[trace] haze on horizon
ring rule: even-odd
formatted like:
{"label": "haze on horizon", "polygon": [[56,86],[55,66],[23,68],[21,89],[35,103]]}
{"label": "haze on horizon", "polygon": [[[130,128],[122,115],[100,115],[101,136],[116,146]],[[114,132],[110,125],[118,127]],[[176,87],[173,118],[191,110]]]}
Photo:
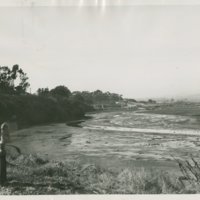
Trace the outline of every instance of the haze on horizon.
{"label": "haze on horizon", "polygon": [[0,44],[1,66],[10,66],[17,64],[29,75],[32,93],[40,87],[49,87],[50,89],[58,85],[66,85],[71,91],[82,90],[93,91],[97,89],[105,91],[115,92],[121,94],[125,97],[135,98],[162,97],[170,97],[186,96],[200,93],[200,81],[199,77],[200,71],[200,58],[199,54],[200,50],[200,6],[109,6],[105,7],[99,6],[84,7],[76,6],[70,6],[66,7],[0,7]]}

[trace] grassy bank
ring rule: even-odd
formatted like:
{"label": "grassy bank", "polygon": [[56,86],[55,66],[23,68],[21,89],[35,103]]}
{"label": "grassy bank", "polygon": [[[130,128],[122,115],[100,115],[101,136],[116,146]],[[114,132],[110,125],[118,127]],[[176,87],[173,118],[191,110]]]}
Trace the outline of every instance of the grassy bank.
{"label": "grassy bank", "polygon": [[9,158],[8,161],[8,182],[5,186],[0,188],[0,195],[18,195],[22,194],[26,195],[37,194],[156,194],[189,193],[199,193],[198,185],[187,184],[187,186],[180,181],[180,177],[173,176],[168,173],[159,171],[155,169],[151,170],[137,169],[125,169],[118,171],[111,171],[107,169],[104,169],[94,165],[81,165],[77,162],[65,163],[46,160],[40,156],[34,155],[21,155],[16,158]]}

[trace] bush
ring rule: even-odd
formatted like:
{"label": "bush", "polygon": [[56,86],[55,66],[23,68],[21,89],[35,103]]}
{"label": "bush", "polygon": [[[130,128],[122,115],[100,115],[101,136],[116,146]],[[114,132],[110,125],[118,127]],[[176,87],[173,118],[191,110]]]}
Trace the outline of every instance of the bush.
{"label": "bush", "polygon": [[179,166],[180,170],[182,174],[183,175],[179,177],[179,181],[181,182],[182,186],[187,193],[199,193],[200,191],[200,165],[197,160],[195,160],[191,155],[191,160],[179,161],[181,160],[176,160]]}
{"label": "bush", "polygon": [[83,102],[79,102],[69,101],[65,99],[58,100],[50,97],[31,95],[4,95],[0,94],[0,123],[7,121],[11,119],[13,115],[17,116],[17,121],[20,127],[24,126],[40,124],[56,122],[64,122],[68,120],[72,120],[77,119],[83,117],[88,108]]}

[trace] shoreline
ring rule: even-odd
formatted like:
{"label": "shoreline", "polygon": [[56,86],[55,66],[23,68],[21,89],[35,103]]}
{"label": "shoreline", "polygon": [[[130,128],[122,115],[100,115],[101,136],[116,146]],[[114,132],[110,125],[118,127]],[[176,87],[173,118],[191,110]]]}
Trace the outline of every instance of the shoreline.
{"label": "shoreline", "polygon": [[93,117],[85,115],[85,116],[80,119],[75,120],[71,120],[64,123],[68,126],[75,127],[83,127],[80,125],[82,122],[86,122],[85,121],[93,118]]}
{"label": "shoreline", "polygon": [[97,113],[92,116],[87,116],[82,119],[69,121],[64,123],[48,124],[50,125],[31,127],[27,129],[20,130],[15,135],[15,145],[21,148],[24,153],[37,153],[45,155],[52,159],[67,161],[73,161],[78,160],[84,164],[88,163],[92,164],[93,163],[110,168],[115,167],[113,168],[135,167],[139,168],[144,166],[148,168],[158,168],[162,171],[164,169],[168,171],[177,169],[176,163],[174,158],[179,158],[184,160],[190,158],[190,154],[193,154],[196,159],[198,156],[196,152],[200,144],[197,140],[197,137],[193,135],[188,136],[179,134],[174,134],[144,133],[141,129],[141,132],[130,132],[126,130],[123,131],[119,130],[90,130],[84,127],[90,124],[96,123],[101,125],[101,124],[115,116],[118,111],[114,111],[109,113],[107,112]]}

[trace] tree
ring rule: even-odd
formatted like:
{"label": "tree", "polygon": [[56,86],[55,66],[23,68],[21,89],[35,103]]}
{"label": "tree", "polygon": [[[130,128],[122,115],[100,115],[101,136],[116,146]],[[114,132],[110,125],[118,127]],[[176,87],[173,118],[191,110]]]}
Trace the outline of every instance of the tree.
{"label": "tree", "polygon": [[49,88],[39,88],[37,91],[38,96],[48,96],[50,93]]}
{"label": "tree", "polygon": [[103,92],[101,90],[97,90],[92,93],[93,99],[95,102],[99,103],[100,101],[100,103],[104,101],[105,100],[105,96]]}
{"label": "tree", "polygon": [[14,89],[13,85],[11,83],[10,79],[11,79],[10,75],[11,71],[8,67],[4,66],[1,67],[0,65],[0,91],[3,93],[9,93],[13,91]]}
{"label": "tree", "polygon": [[93,102],[93,97],[91,92],[87,91],[82,91],[84,92],[81,92],[82,97],[83,97],[85,102],[89,105],[91,105],[95,102]]}
{"label": "tree", "polygon": [[27,75],[23,71],[18,65],[14,65],[11,70],[9,67],[5,66],[0,67],[0,92],[8,94],[22,94],[26,93],[27,88],[31,85],[28,83],[28,79]]}
{"label": "tree", "polygon": [[85,103],[85,100],[81,93],[82,92],[76,91],[74,92],[73,92],[69,99],[70,101],[75,102],[81,103]]}
{"label": "tree", "polygon": [[152,103],[155,104],[157,102],[154,100],[150,99],[149,98],[148,103]]}
{"label": "tree", "polygon": [[71,91],[65,86],[61,86],[63,85],[59,86],[58,86],[51,90],[50,93],[54,96],[64,97],[68,98],[71,94]]}

